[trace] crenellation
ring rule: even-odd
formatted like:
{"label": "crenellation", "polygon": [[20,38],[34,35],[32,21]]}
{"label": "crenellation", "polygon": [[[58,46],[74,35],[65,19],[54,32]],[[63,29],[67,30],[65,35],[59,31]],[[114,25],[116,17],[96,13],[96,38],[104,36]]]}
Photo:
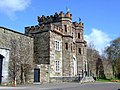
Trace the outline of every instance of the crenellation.
{"label": "crenellation", "polygon": [[78,23],[77,22],[73,22],[73,24],[76,28],[78,25]]}
{"label": "crenellation", "polygon": [[60,15],[56,12],[55,11],[54,18],[58,18],[59,16]]}
{"label": "crenellation", "polygon": [[62,10],[59,14],[59,17],[64,17],[65,15]]}
{"label": "crenellation", "polygon": [[25,27],[25,33],[28,34],[29,33],[30,35],[30,33],[42,31],[47,30],[54,30],[60,33],[63,33],[63,29],[60,27],[54,24],[46,24],[48,25],[41,24],[43,25],[38,25],[29,27]]}
{"label": "crenellation", "polygon": [[84,23],[83,22],[77,23],[79,22],[73,22],[73,24],[75,27],[79,27],[80,25],[80,27],[84,27]]}
{"label": "crenellation", "polygon": [[38,20],[39,24],[46,24],[56,22],[61,21],[62,18],[67,18],[71,20],[72,20],[72,14],[69,13],[71,12],[67,12],[65,15],[63,12],[58,13],[56,11],[54,15],[46,16],[42,15],[42,17],[38,16]]}
{"label": "crenellation", "polygon": [[31,30],[35,31],[33,30],[35,30],[35,26],[31,26]]}
{"label": "crenellation", "polygon": [[80,27],[84,28],[84,24],[85,23],[81,22],[79,23],[79,27]]}
{"label": "crenellation", "polygon": [[65,15],[65,17],[67,17],[71,19],[72,19],[72,14],[69,13],[71,12],[67,12]]}
{"label": "crenellation", "polygon": [[30,26],[26,27],[25,28],[25,33],[28,34],[30,30]]}

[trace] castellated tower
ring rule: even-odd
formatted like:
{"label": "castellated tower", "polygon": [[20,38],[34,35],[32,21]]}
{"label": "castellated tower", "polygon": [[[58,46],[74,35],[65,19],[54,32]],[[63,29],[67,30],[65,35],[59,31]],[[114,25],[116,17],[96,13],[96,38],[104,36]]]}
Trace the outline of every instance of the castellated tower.
{"label": "castellated tower", "polygon": [[70,14],[70,12],[65,13],[65,14],[62,12],[58,13],[60,14],[56,13],[54,15],[46,16],[38,16],[38,25],[29,27],[25,27],[25,33],[28,35],[33,37],[34,39],[34,58],[35,68],[40,68],[40,80],[41,82],[45,82],[60,81],[64,81],[69,80],[65,78],[69,78],[70,81],[72,76],[73,78],[79,74],[83,75],[83,72],[87,71],[86,49],[86,42],[83,37],[84,25],[82,22],[78,23],[76,22],[72,22],[72,14]]}
{"label": "castellated tower", "polygon": [[87,46],[86,48],[87,44],[86,41],[85,41],[83,36],[84,34],[83,35],[84,31],[84,23],[80,22],[81,23],[73,22],[74,27],[75,29],[75,33],[76,47],[76,51],[77,65],[78,63],[77,68],[78,68],[77,73],[80,73],[78,74],[83,73],[84,75],[87,74],[87,57],[86,59],[87,51]]}

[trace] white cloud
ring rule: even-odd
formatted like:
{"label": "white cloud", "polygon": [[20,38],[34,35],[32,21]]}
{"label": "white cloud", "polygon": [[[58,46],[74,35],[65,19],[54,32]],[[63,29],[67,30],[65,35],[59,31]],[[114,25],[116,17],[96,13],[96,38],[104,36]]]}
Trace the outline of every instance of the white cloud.
{"label": "white cloud", "polygon": [[31,1],[32,0],[0,0],[0,11],[8,16],[10,17],[8,18],[13,18],[15,16],[15,12],[18,11],[23,11],[24,10],[30,5]]}
{"label": "white cloud", "polygon": [[91,33],[89,35],[85,35],[85,40],[89,43],[91,43],[92,42],[97,50],[101,53],[99,54],[102,54],[102,50],[107,46],[108,46],[111,40],[111,37],[110,39],[109,35],[102,31],[97,29],[93,28]]}

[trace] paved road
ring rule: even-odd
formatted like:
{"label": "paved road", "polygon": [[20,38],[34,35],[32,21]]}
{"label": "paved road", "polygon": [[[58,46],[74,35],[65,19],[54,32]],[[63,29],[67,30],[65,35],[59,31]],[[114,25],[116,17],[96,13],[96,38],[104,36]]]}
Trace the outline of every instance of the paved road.
{"label": "paved road", "polygon": [[37,85],[29,85],[25,86],[13,87],[0,87],[0,90],[120,90],[120,83],[89,83],[85,84],[73,83],[50,83],[52,84]]}

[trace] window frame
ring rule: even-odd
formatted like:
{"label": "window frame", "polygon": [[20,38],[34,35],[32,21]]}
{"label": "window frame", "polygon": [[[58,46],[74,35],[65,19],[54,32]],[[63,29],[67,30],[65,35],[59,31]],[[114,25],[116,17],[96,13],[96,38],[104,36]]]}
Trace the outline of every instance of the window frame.
{"label": "window frame", "polygon": [[57,60],[55,62],[55,72],[60,72],[60,62],[61,61]]}
{"label": "window frame", "polygon": [[56,51],[60,51],[60,41],[56,40],[55,41],[55,49]]}

